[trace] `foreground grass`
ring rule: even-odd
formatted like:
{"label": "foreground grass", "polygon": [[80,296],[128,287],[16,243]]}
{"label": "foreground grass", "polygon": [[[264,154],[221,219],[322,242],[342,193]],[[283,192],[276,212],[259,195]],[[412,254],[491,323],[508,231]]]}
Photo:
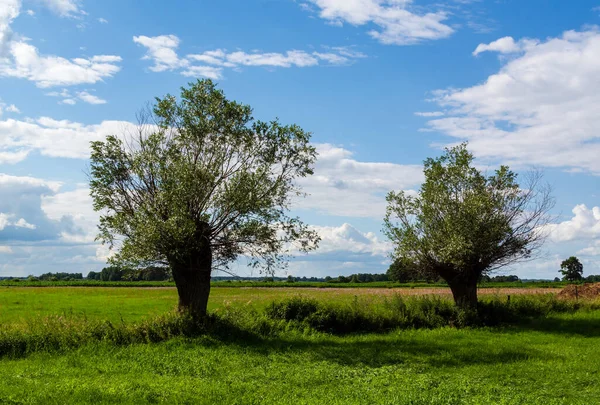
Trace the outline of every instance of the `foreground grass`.
{"label": "foreground grass", "polygon": [[100,342],[62,353],[36,353],[23,359],[0,361],[0,403],[35,403],[52,404],[77,403],[314,404],[598,404],[600,396],[600,311],[582,311],[572,314],[554,315],[515,327],[467,329],[444,328],[429,330],[407,330],[388,333],[338,337],[293,329],[274,337],[217,337],[177,338],[162,343],[119,346]]}

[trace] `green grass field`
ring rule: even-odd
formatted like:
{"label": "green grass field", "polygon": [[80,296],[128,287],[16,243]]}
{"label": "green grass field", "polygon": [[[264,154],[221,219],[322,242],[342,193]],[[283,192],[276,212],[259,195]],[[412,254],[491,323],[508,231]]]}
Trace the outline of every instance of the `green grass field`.
{"label": "green grass field", "polygon": [[[600,311],[587,309],[571,313],[552,314],[513,326],[459,329],[447,327],[435,329],[399,330],[386,333],[337,336],[296,328],[270,336],[249,335],[181,337],[158,343],[120,345],[99,341],[70,350],[55,352],[38,352],[19,358],[0,358],[0,403],[29,404],[106,403],[279,404],[600,404]],[[132,322],[171,310],[177,301],[174,289],[110,288],[47,288],[0,288],[0,323],[3,328],[16,328],[51,314]],[[211,309],[220,311],[230,307],[261,310],[272,300],[299,293],[290,289],[214,288],[211,297]],[[380,290],[304,290],[301,295],[331,302],[349,302],[356,296],[376,302],[385,298]]]}
{"label": "green grass field", "polygon": [[[8,326],[21,324],[47,315],[63,315],[93,319],[106,319],[112,322],[139,320],[161,314],[174,309],[177,302],[177,294],[174,287],[137,288],[129,287],[31,287],[25,288],[0,286],[0,325]],[[299,288],[219,287],[212,289],[209,304],[209,310],[213,311],[227,305],[250,306],[260,309],[274,300],[296,295],[331,301],[342,302],[351,300],[356,296],[378,300],[398,294],[405,295],[437,294],[450,295],[448,288],[434,287],[409,289],[403,288],[396,289],[362,288],[353,289],[345,288],[329,289],[303,287]],[[487,288],[480,291],[481,295],[506,295],[506,289],[497,289]],[[514,289],[511,294],[529,293],[530,290]],[[554,289],[538,289],[539,292],[554,292]]]}

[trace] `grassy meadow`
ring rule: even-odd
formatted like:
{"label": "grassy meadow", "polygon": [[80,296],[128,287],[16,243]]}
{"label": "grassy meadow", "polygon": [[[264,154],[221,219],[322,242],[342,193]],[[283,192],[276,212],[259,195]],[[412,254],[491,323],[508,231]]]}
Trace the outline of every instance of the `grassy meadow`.
{"label": "grassy meadow", "polygon": [[[548,309],[517,322],[491,327],[431,327],[392,329],[379,333],[326,333],[303,322],[271,318],[275,302],[287,304],[291,295],[302,303],[316,303],[350,309],[346,314],[360,312],[365,316],[386,316],[403,308],[408,312],[422,311],[425,317],[450,304],[443,289],[441,297],[398,296],[397,292],[418,290],[362,289],[213,288],[209,309],[218,315],[217,327],[201,332],[162,335],[151,328],[162,328],[160,315],[173,310],[177,294],[173,288],[1,287],[0,300],[0,348],[35,340],[37,346],[25,353],[0,357],[0,403],[21,404],[107,403],[274,404],[600,404],[600,306],[592,303],[559,302],[544,290],[535,296],[514,294],[510,304],[525,314],[530,306]],[[489,291],[481,301],[506,306],[506,290]],[[140,329],[136,325],[145,325],[144,338],[125,339],[126,332]],[[105,328],[96,338],[85,332],[88,323]],[[430,295],[434,290],[419,290]]]}

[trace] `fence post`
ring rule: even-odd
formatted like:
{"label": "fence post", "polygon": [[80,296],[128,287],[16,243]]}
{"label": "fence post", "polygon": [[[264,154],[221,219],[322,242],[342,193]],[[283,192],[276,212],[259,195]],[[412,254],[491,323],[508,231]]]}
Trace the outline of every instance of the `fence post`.
{"label": "fence post", "polygon": [[510,297],[511,299],[510,295],[507,295],[507,304],[510,304]]}

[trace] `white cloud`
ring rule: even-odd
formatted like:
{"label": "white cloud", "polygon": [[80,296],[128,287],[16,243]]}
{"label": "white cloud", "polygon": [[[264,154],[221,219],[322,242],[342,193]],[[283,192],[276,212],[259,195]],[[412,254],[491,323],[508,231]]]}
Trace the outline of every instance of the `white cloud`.
{"label": "white cloud", "polygon": [[437,117],[444,116],[444,112],[439,111],[435,111],[433,112],[417,112],[413,113],[417,116],[426,117]]}
{"label": "white cloud", "polygon": [[20,0],[0,0],[0,60],[7,54],[13,34],[10,26],[13,20],[19,15],[21,3]]}
{"label": "white cloud", "polygon": [[288,68],[292,66],[303,67],[318,65],[318,59],[314,56],[310,55],[303,51],[292,50],[285,53],[287,54],[275,53],[249,53],[238,51],[227,55],[227,60],[235,65],[252,66],[263,66],[284,67]]}
{"label": "white cloud", "polygon": [[28,156],[29,152],[28,150],[14,150],[16,151],[4,152],[0,152],[0,164],[15,164],[24,160]]}
{"label": "white cloud", "polygon": [[98,18],[97,21],[102,24],[108,24],[108,20],[104,18]]}
{"label": "white cloud", "polygon": [[163,35],[155,37],[137,36],[133,37],[134,42],[147,48],[147,53],[142,59],[154,61],[149,70],[156,72],[178,70],[183,76],[204,77],[215,79],[219,79],[223,77],[222,73],[224,68],[238,68],[244,66],[278,67],[282,68],[315,66],[323,64],[330,65],[343,65],[351,63],[354,59],[366,57],[365,55],[350,48],[343,47],[329,48],[327,52],[307,52],[300,50],[291,50],[284,53],[269,52],[265,53],[256,51],[249,53],[242,51],[228,52],[222,49],[211,50],[198,54],[190,54],[184,57],[180,57],[177,52],[180,42],[179,38],[174,35]]}
{"label": "white cloud", "polygon": [[594,207],[590,210],[585,204],[581,204],[574,207],[572,211],[574,215],[571,219],[555,224],[548,225],[550,232],[550,239],[556,242],[560,242],[585,239],[600,238],[600,207]]}
{"label": "white cloud", "polygon": [[[36,47],[27,42],[27,39],[13,34],[10,25],[20,12],[21,0],[0,0],[0,77],[9,77],[22,78],[35,82],[38,87],[48,87],[62,85],[71,85],[95,83],[116,74],[121,68],[116,64],[121,61],[120,57],[112,55],[100,55],[89,58],[80,58],[68,59],[58,56],[40,54]],[[72,17],[86,13],[80,9],[78,1],[70,0],[44,0],[45,4],[58,14],[64,17]]]}
{"label": "white cloud", "polygon": [[600,240],[597,240],[591,245],[578,251],[577,254],[587,256],[600,256]]}
{"label": "white cloud", "polygon": [[31,229],[33,230],[37,227],[33,224],[28,223],[24,218],[20,218],[20,219],[13,223],[13,227],[14,226],[22,228]]}
{"label": "white cloud", "polygon": [[122,59],[117,56],[100,56],[100,58],[112,58],[110,62],[99,60],[97,56],[90,58],[75,58],[70,60],[62,57],[40,55],[37,48],[32,45],[22,41],[13,41],[10,45],[10,57],[0,61],[0,76],[7,77],[23,78],[35,82],[38,87],[67,86],[81,84],[92,84],[113,76],[121,69],[116,63]]}
{"label": "white cloud", "polygon": [[87,91],[80,91],[73,94],[67,89],[63,89],[59,92],[55,91],[47,93],[46,95],[54,97],[59,97],[63,99],[58,103],[62,104],[75,105],[78,99],[79,100],[93,105],[106,104],[107,101],[90,93]]}
{"label": "white cloud", "polygon": [[188,77],[203,77],[215,80],[222,79],[222,69],[218,67],[210,66],[190,66],[184,70],[181,74]]}
{"label": "white cloud", "polygon": [[371,217],[380,220],[384,217],[386,203],[385,196],[389,191],[394,190],[408,189],[419,184],[423,180],[422,165],[403,165],[379,162],[361,162],[352,158],[353,153],[346,149],[328,144],[316,144],[319,155],[313,176],[301,179],[299,183],[310,196],[298,200],[295,207],[306,209],[312,209],[324,214],[353,217]]}
{"label": "white cloud", "polygon": [[405,45],[414,44],[426,40],[434,40],[448,37],[454,32],[452,28],[442,22],[447,19],[446,13],[442,11],[425,13],[407,9],[411,1],[401,0],[308,0],[319,9],[319,16],[333,24],[341,26],[344,22],[357,26],[368,24],[373,24],[378,28],[369,31],[369,35],[384,44]]}
{"label": "white cloud", "polygon": [[0,242],[5,241],[35,241],[56,239],[61,228],[70,228],[72,224],[67,221],[57,222],[51,220],[41,211],[41,196],[57,193],[61,183],[46,181],[32,177],[12,176],[0,173],[0,210]]}
{"label": "white cloud", "polygon": [[41,0],[50,10],[62,17],[78,17],[87,14],[84,10],[81,9],[80,2],[79,0]]}
{"label": "white cloud", "polygon": [[83,91],[77,93],[77,97],[83,101],[89,104],[105,104],[108,102],[107,101],[89,93],[85,91]]}
{"label": "white cloud", "polygon": [[20,113],[20,110],[13,104],[12,104],[7,107],[6,107],[5,111],[13,113]]}
{"label": "white cloud", "polygon": [[508,54],[521,52],[530,48],[538,44],[538,40],[523,39],[517,42],[515,42],[513,38],[509,36],[498,39],[488,44],[479,44],[473,53],[474,56],[476,56],[483,52],[491,51],[492,52],[497,52],[501,54]]}
{"label": "white cloud", "polygon": [[137,36],[132,37],[134,42],[147,48],[147,54],[142,58],[148,60],[152,60],[155,64],[149,69],[155,72],[159,72],[167,70],[171,70],[187,66],[188,62],[184,59],[179,58],[175,50],[178,48],[180,41],[178,37],[174,35],[163,35],[155,37]]}
{"label": "white cloud", "polygon": [[66,217],[72,219],[78,226],[75,232],[68,230],[61,232],[61,240],[73,243],[93,243],[97,233],[97,226],[99,219],[99,214],[93,210],[92,201],[89,188],[85,187],[80,187],[72,191],[63,192],[52,195],[42,197],[41,204],[41,208],[51,220],[59,221]]}
{"label": "white cloud", "polygon": [[0,161],[5,153],[5,159],[10,159],[14,163],[25,158],[30,151],[36,151],[45,156],[61,158],[69,158],[84,159],[89,157],[90,141],[102,140],[109,134],[119,135],[136,132],[135,124],[123,121],[105,121],[95,125],[87,125],[66,120],[57,120],[47,117],[41,117],[35,120],[28,120],[24,121],[11,119],[0,120]]}
{"label": "white cloud", "polygon": [[25,11],[27,12],[26,13],[30,16],[34,16],[35,14],[35,12],[33,10],[29,9]]}
{"label": "white cloud", "polygon": [[10,254],[14,252],[10,246],[4,246],[0,245],[0,254]]}
{"label": "white cloud", "polygon": [[316,231],[321,238],[318,250],[313,254],[318,255],[337,253],[345,255],[350,254],[365,254],[373,256],[387,257],[392,250],[393,246],[390,242],[381,240],[372,232],[363,233],[348,223],[345,223],[338,227],[316,226],[311,226],[312,229]]}
{"label": "white cloud", "polygon": [[428,121],[429,129],[439,131],[461,140],[468,140],[470,149],[479,157],[489,160],[500,161],[513,165],[533,165],[585,171],[600,175],[600,139],[598,131],[600,127],[600,115],[597,110],[600,100],[600,33],[596,28],[581,32],[568,31],[558,38],[550,38],[543,42],[529,41],[522,53],[506,62],[499,72],[488,77],[484,83],[463,89],[452,89],[434,92],[435,101],[446,110],[447,117]]}

